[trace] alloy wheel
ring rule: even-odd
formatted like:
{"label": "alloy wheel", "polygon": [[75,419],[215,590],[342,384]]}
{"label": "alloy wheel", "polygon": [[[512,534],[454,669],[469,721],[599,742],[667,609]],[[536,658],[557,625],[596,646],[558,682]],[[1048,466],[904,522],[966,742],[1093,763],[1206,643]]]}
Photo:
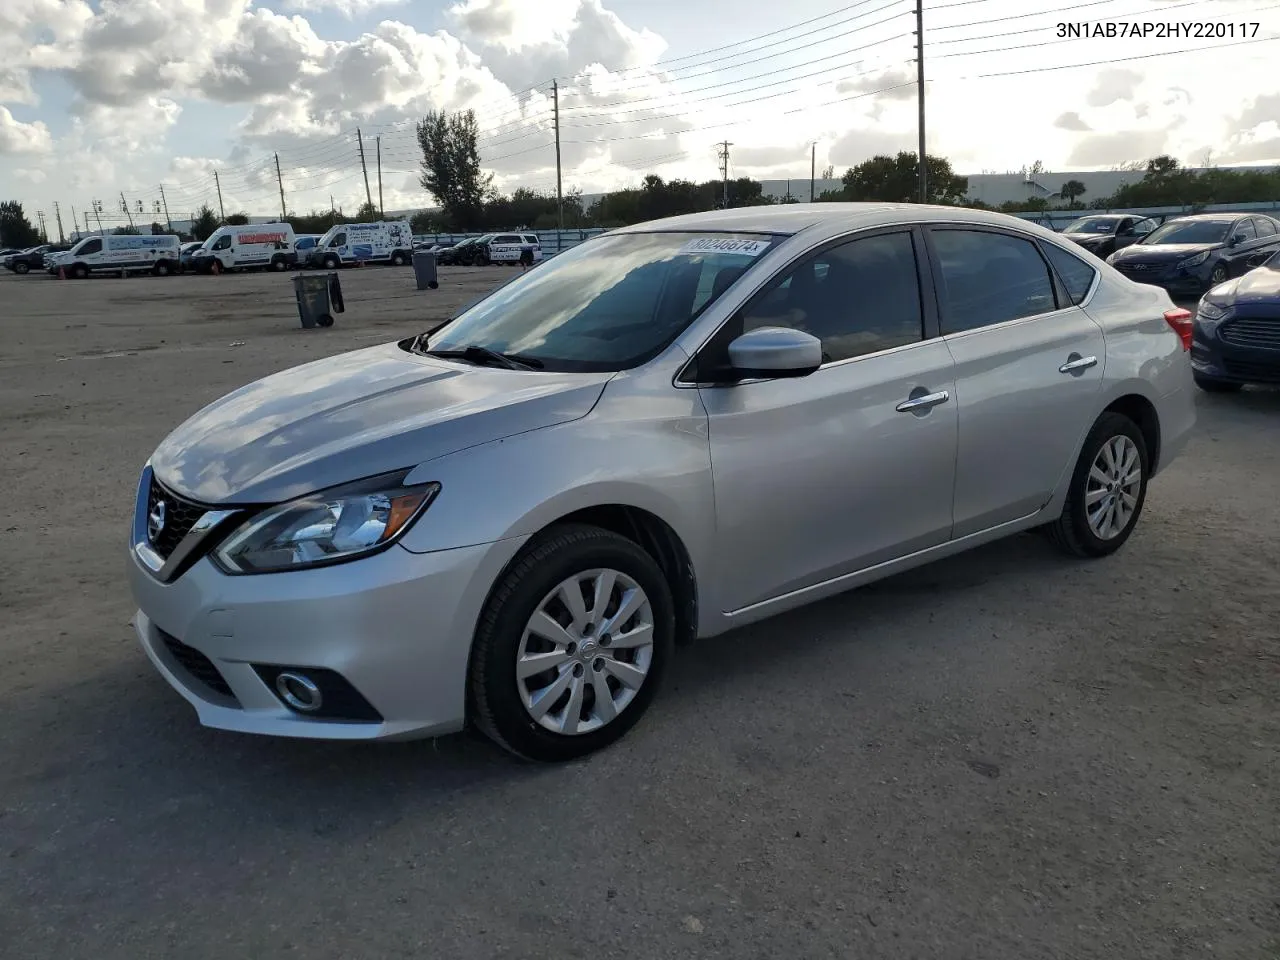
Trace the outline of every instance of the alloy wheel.
{"label": "alloy wheel", "polygon": [[1132,521],[1137,507],[1142,479],[1142,461],[1137,446],[1129,436],[1117,435],[1106,441],[1099,451],[1089,471],[1085,494],[1085,510],[1090,529],[1100,540],[1110,540],[1124,532]]}
{"label": "alloy wheel", "polygon": [[517,651],[516,680],[525,710],[540,726],[556,734],[577,735],[596,731],[618,717],[633,700],[647,678],[654,652],[654,613],[649,599],[637,581],[615,569],[593,569],[570,576],[545,596],[528,621]]}

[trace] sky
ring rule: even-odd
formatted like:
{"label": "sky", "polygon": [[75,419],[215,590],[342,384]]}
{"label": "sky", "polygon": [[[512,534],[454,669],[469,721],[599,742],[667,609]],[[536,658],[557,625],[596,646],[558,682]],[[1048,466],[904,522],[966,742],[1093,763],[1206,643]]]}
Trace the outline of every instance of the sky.
{"label": "sky", "polygon": [[[500,189],[556,190],[552,80],[559,90],[563,186],[589,194],[638,183],[646,173],[703,180],[719,177],[719,142],[728,141],[730,176],[803,180],[831,164],[837,174],[877,153],[916,149],[917,129],[914,0],[541,0],[0,0],[0,199],[21,199],[32,219],[43,210],[53,232],[55,202],[67,231],[100,202],[104,224],[125,223],[121,196],[136,220],[183,219],[203,203],[226,211],[265,216],[281,210],[276,156],[290,213],[339,206],[350,213],[367,197],[356,130],[363,142],[371,194],[387,210],[420,208],[433,203],[419,185],[414,124],[427,109],[474,109],[480,125],[480,158]],[[927,145],[962,174],[1016,171],[1038,161],[1050,171],[1110,169],[1167,152],[1189,165],[1280,164],[1280,0],[924,0]],[[1065,23],[1112,29],[1116,37],[1060,36]],[[1144,24],[1147,35],[1118,35]]]}

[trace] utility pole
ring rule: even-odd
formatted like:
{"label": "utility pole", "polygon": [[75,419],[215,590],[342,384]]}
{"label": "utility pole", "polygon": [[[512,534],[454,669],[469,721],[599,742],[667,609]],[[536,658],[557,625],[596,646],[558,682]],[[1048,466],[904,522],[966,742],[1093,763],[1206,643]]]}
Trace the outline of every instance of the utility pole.
{"label": "utility pole", "polygon": [[811,172],[810,195],[810,203],[815,202],[816,166],[816,142],[811,142]]}
{"label": "utility pole", "polygon": [[48,242],[48,236],[46,226],[46,220],[44,211],[41,210],[37,212],[41,235],[43,242]]}
{"label": "utility pole", "polygon": [[385,212],[383,200],[383,191],[381,167],[380,134],[376,139],[377,173],[377,177],[379,189],[379,203],[378,208],[380,218],[385,219]]}
{"label": "utility pole", "polygon": [[723,183],[723,208],[728,210],[729,204],[728,181],[729,153],[729,147],[734,145],[727,140],[719,144],[720,149],[719,156],[721,163],[721,168]]}
{"label": "utility pole", "polygon": [[917,78],[918,98],[918,148],[920,203],[928,203],[925,105],[925,76],[923,22],[923,8],[924,0],[917,0],[916,13]]}
{"label": "utility pole", "polygon": [[225,213],[220,186],[220,182],[218,172],[215,170],[213,174],[215,180],[215,184],[219,205],[219,214],[221,222],[225,222]]}
{"label": "utility pole", "polygon": [[59,243],[65,243],[65,237],[61,220],[59,203],[55,200],[54,203],[55,217],[57,222],[59,241]]}
{"label": "utility pole", "polygon": [[[564,228],[563,209],[562,178],[560,131],[560,117],[558,93],[558,81],[553,78],[553,100],[556,166],[557,214],[558,231],[563,232]],[[558,246],[561,241],[557,240]]]}
{"label": "utility pole", "polygon": [[100,235],[105,233],[100,216],[102,205],[100,200],[93,200],[93,209],[98,225]]}
{"label": "utility pole", "polygon": [[287,221],[287,215],[282,177],[279,164],[278,153],[274,153],[274,157],[281,203],[282,218],[282,222]]}
{"label": "utility pole", "polygon": [[126,214],[131,229],[135,228],[131,213],[122,190],[120,195],[123,210]]}
{"label": "utility pole", "polygon": [[[79,239],[80,231],[77,215],[74,207],[70,207],[72,217],[73,221],[74,233],[77,240]],[[87,221],[86,223],[86,230],[87,228]]]}
{"label": "utility pole", "polygon": [[357,127],[357,134],[360,158],[366,189],[367,204],[372,208],[371,194],[363,144],[361,132]]}
{"label": "utility pole", "polygon": [[162,207],[165,216],[167,229],[172,233],[172,224],[167,205],[167,199],[164,193],[163,185],[162,182],[159,186]]}

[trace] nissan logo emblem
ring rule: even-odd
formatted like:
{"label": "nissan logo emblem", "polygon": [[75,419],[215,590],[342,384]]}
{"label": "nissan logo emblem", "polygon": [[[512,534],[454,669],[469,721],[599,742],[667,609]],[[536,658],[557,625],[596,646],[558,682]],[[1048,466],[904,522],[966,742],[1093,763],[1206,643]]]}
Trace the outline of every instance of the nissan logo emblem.
{"label": "nissan logo emblem", "polygon": [[148,537],[154,543],[164,529],[166,520],[166,501],[158,500],[149,513],[147,520]]}

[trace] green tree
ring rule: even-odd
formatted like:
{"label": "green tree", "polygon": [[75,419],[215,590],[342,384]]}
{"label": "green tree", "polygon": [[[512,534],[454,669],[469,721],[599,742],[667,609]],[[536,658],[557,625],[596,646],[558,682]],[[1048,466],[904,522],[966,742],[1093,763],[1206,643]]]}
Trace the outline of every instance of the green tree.
{"label": "green tree", "polygon": [[249,216],[245,213],[234,213],[227,217],[225,221],[227,225],[248,225],[250,221]]}
{"label": "green tree", "polygon": [[219,226],[218,217],[207,204],[200,207],[198,211],[191,217],[191,232],[195,239],[202,242],[208,238]]}
{"label": "green tree", "polygon": [[478,146],[478,124],[473,110],[451,113],[442,110],[428,112],[416,126],[418,143],[422,154],[420,184],[440,205],[446,221],[452,226],[465,230],[473,229],[483,223],[485,202],[493,197],[492,174],[486,174],[481,170]]}
{"label": "green tree", "polygon": [[40,231],[26,218],[21,201],[2,201],[0,205],[0,247],[24,249],[41,243]]}
{"label": "green tree", "polygon": [[[844,187],[836,199],[854,201],[915,202],[919,200],[919,165],[916,153],[903,151],[894,156],[878,155],[848,170],[842,178]],[[928,202],[935,204],[958,204],[964,201],[968,186],[968,178],[955,175],[949,162],[944,158],[926,155],[928,175]]]}
{"label": "green tree", "polygon": [[370,200],[359,207],[356,213],[356,220],[359,222],[369,222],[378,221],[382,219],[381,213],[376,206]]}
{"label": "green tree", "polygon": [[140,235],[140,230],[134,226],[121,226],[114,229],[113,233],[116,235]]}
{"label": "green tree", "polygon": [[1077,199],[1086,192],[1086,188],[1082,181],[1072,179],[1065,182],[1059,190],[1059,195],[1063,200],[1067,201],[1069,207],[1074,206]]}

